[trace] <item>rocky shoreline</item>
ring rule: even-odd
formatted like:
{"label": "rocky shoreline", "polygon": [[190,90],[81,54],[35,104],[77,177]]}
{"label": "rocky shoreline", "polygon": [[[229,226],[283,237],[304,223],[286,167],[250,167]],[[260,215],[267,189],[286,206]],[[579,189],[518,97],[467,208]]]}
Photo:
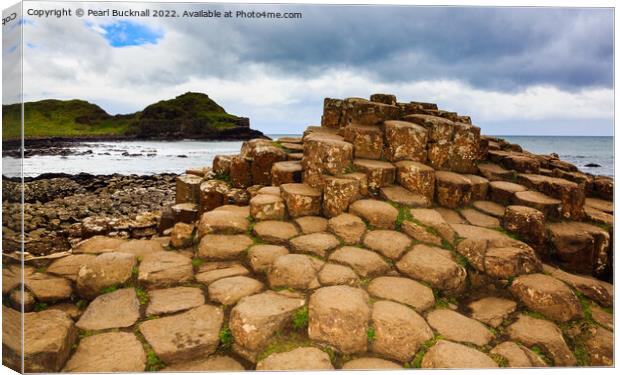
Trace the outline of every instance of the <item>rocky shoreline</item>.
{"label": "rocky shoreline", "polygon": [[[28,181],[28,215],[47,212],[43,225],[69,200],[76,211],[64,233],[71,249],[61,252],[28,241],[23,294],[19,270],[5,255],[3,273],[3,313],[7,330],[20,330],[18,307],[24,306],[27,354],[25,371],[65,371],[88,372],[293,370],[613,366],[613,179],[584,173],[555,155],[536,155],[502,139],[483,136],[469,117],[442,110],[432,103],[398,102],[393,95],[375,94],[369,99],[325,99],[321,126],[309,126],[302,137],[245,141],[238,155],[218,155],[211,166],[197,166],[178,176],[136,177],[94,177],[89,188],[67,176]],[[16,334],[4,343],[5,365],[16,369],[21,344]],[[51,199],[49,184],[58,187],[63,198]],[[11,229],[17,219],[12,212],[2,228]]]}

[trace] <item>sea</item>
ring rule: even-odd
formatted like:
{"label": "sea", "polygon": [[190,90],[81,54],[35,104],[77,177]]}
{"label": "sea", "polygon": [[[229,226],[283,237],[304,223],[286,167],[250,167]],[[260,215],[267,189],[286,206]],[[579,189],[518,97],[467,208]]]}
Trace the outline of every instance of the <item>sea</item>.
{"label": "sea", "polygon": [[[164,173],[182,173],[190,167],[210,166],[215,156],[219,154],[237,154],[243,142],[239,141],[229,142],[183,140],[179,141],[122,141],[77,143],[74,150],[76,154],[92,151],[90,154],[61,156],[55,155],[39,155],[23,159],[24,176],[35,177],[44,173],[60,173],[73,174],[84,173],[104,175],[115,174],[132,175],[146,175]],[[519,144],[526,150],[540,154],[557,153],[561,159],[575,164],[581,171],[594,174],[614,176],[614,152],[613,137],[538,136],[498,136],[510,142]],[[19,159],[4,157],[3,162],[3,175],[9,177],[19,176]],[[274,139],[285,136],[300,136],[295,134],[271,134],[270,137]],[[600,165],[600,167],[585,167],[590,163]]]}

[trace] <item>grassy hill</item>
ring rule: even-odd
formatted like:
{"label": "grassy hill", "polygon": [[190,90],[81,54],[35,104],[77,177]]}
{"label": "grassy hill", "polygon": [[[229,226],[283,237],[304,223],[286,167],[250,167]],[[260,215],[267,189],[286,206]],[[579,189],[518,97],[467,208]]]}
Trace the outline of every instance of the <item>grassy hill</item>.
{"label": "grassy hill", "polygon": [[[111,136],[109,137],[160,138],[217,138],[221,133],[228,137],[237,134],[258,134],[249,128],[249,119],[229,114],[205,94],[188,92],[173,99],[161,101],[148,106],[142,111],[125,115],[110,115],[97,105],[81,100],[46,100],[25,103],[24,114],[25,135],[26,139],[56,137],[71,138]],[[3,141],[20,139],[20,104],[3,105],[2,135]]]}

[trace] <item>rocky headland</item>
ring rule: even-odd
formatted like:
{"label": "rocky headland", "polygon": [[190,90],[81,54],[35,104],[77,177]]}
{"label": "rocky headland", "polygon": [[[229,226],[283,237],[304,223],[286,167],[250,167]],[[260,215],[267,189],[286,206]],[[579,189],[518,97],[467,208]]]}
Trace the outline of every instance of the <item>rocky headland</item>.
{"label": "rocky headland", "polygon": [[[212,166],[197,166],[178,176],[85,178],[81,182],[68,175],[26,182],[27,222],[40,213],[67,208],[66,199],[75,200],[77,210],[65,213],[73,222],[57,233],[69,246],[62,248],[26,245],[25,270],[10,261],[20,254],[5,254],[3,271],[4,365],[19,367],[19,307],[25,308],[25,371],[128,372],[149,370],[194,371],[446,368],[613,366],[613,179],[584,173],[555,155],[536,155],[501,139],[483,136],[469,117],[445,111],[430,103],[398,102],[393,95],[375,94],[369,99],[326,99],[320,126],[309,126],[301,138],[245,141],[238,155],[216,156]],[[13,210],[2,229],[11,231],[17,220],[15,203],[5,202]],[[36,225],[50,232],[51,217]],[[16,197],[9,186],[3,196]]]}

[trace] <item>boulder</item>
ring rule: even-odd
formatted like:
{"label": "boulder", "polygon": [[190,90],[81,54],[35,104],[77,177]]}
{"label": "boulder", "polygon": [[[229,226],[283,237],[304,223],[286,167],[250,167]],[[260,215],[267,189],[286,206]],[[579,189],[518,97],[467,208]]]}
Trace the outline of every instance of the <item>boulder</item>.
{"label": "boulder", "polygon": [[376,94],[372,94],[370,97],[370,101],[378,103],[381,103],[391,105],[397,105],[397,100],[395,95],[387,94],[382,94],[378,93]]}
{"label": "boulder", "polygon": [[572,274],[561,270],[561,269],[545,265],[544,266],[545,273],[557,279],[562,281],[583,294],[585,296],[603,306],[610,307],[613,303],[614,289],[612,284],[587,276]]}
{"label": "boulder", "polygon": [[67,299],[71,296],[72,292],[71,282],[65,278],[53,276],[46,273],[38,272],[37,272],[24,275],[25,288],[38,300],[40,301],[49,303]]}
{"label": "boulder", "polygon": [[223,321],[223,313],[221,308],[209,305],[203,305],[180,314],[147,321],[140,324],[139,329],[145,339],[153,349],[159,358],[167,364],[183,362],[210,355],[216,350],[219,343],[219,334]]}
{"label": "boulder", "polygon": [[394,229],[398,215],[398,210],[388,203],[382,201],[369,199],[355,201],[349,208],[349,212],[362,218],[372,226],[376,228],[385,229]]}
{"label": "boulder", "polygon": [[533,318],[526,315],[520,314],[516,322],[507,327],[506,331],[510,339],[521,343],[529,347],[538,346],[553,360],[555,366],[576,366],[576,359],[564,340],[562,332],[554,323],[547,320]]}
{"label": "boulder", "polygon": [[18,288],[12,290],[9,294],[10,306],[21,311],[23,307],[23,312],[28,312],[32,311],[35,307],[36,301],[34,295],[29,291]]}
{"label": "boulder", "polygon": [[161,288],[175,285],[192,280],[193,276],[193,269],[191,259],[178,253],[166,251],[154,253],[144,256],[138,268],[138,279],[141,283],[149,288]]}
{"label": "boulder", "polygon": [[521,275],[534,273],[542,271],[542,265],[535,253],[531,248],[503,247],[491,247],[486,249],[484,256],[484,270],[487,275],[496,278],[506,280]]}
{"label": "boulder", "polygon": [[467,273],[464,268],[437,251],[441,249],[421,244],[413,246],[413,249],[406,253],[396,264],[397,269],[406,275],[429,284],[434,288],[449,291],[457,291],[464,287]]}
{"label": "boulder", "polygon": [[375,336],[371,343],[371,351],[380,355],[402,362],[406,362],[411,361],[424,342],[434,337],[433,332],[424,319],[412,309],[401,304],[390,301],[379,301],[373,304],[371,319],[372,325],[375,331]]}
{"label": "boulder", "polygon": [[421,365],[422,368],[453,368],[457,369],[462,368],[494,368],[498,367],[497,363],[487,355],[482,352],[467,346],[443,340],[439,340],[436,344],[429,349],[424,356]]}
{"label": "boulder", "polygon": [[613,333],[605,329],[598,327],[591,327],[588,332],[584,334],[584,348],[588,354],[590,365],[595,366],[614,366],[614,338]]}
{"label": "boulder", "polygon": [[322,185],[322,180],[321,176],[325,174],[332,175],[338,175],[344,173],[353,158],[353,145],[340,139],[334,139],[333,137],[319,136],[308,136],[304,142],[304,156],[302,160],[303,174],[303,179],[304,183],[312,187],[318,187]]}
{"label": "boulder", "polygon": [[360,282],[359,278],[355,272],[349,267],[341,265],[328,263],[323,266],[323,267],[318,274],[318,279],[319,283],[323,286],[340,285],[346,285],[355,286]]}
{"label": "boulder", "polygon": [[442,238],[432,233],[426,228],[421,225],[415,223],[411,221],[402,221],[401,228],[403,232],[417,241],[437,246],[442,246]]}
{"label": "boulder", "polygon": [[248,187],[252,185],[252,178],[251,163],[245,158],[240,155],[236,155],[231,158],[230,172],[230,176],[231,186],[237,188],[244,188]]}
{"label": "boulder", "polygon": [[324,183],[323,188],[323,214],[329,218],[337,216],[345,212],[353,201],[359,197],[359,181],[352,179],[340,178],[328,176],[324,176],[323,179]]}
{"label": "boulder", "polygon": [[203,181],[203,178],[198,176],[185,174],[187,175],[182,175],[176,178],[176,192],[175,203],[188,203],[199,204],[200,200],[200,186]]}
{"label": "boulder", "polygon": [[271,172],[272,178],[272,184],[275,186],[279,186],[283,184],[290,183],[301,183],[302,179],[302,166],[301,161],[285,161],[277,162],[273,164]]}
{"label": "boulder", "polygon": [[399,259],[402,254],[411,246],[412,241],[406,234],[391,230],[372,230],[365,235],[363,243],[366,247],[377,252],[390,259],[395,260]]}
{"label": "boulder", "polygon": [[489,297],[484,297],[480,299],[472,302],[468,306],[471,312],[471,317],[488,325],[495,328],[499,327],[506,318],[516,310],[517,306],[516,302],[505,298]]}
{"label": "boulder", "polygon": [[346,265],[352,268],[356,273],[362,277],[365,277],[382,274],[388,271],[390,267],[377,253],[356,247],[344,246],[334,251],[329,257],[329,261]]}
{"label": "boulder", "polygon": [[418,162],[405,160],[394,163],[397,168],[396,182],[411,192],[421,194],[431,201],[434,197],[435,187],[435,170],[427,165]]}
{"label": "boulder", "polygon": [[251,153],[252,162],[251,165],[252,181],[254,184],[265,185],[271,185],[272,179],[272,175],[271,173],[274,163],[286,161],[287,159],[286,153],[281,149],[271,144],[260,144],[255,147]]}
{"label": "boulder", "polygon": [[219,175],[230,175],[230,169],[233,156],[229,155],[216,155],[213,160],[212,167],[212,171]]}
{"label": "boulder", "polygon": [[257,363],[256,370],[261,371],[290,371],[333,370],[334,368],[327,353],[319,349],[312,347],[300,347],[287,352],[275,353],[270,355]]}
{"label": "boulder", "polygon": [[368,189],[371,194],[375,195],[379,194],[380,188],[386,186],[394,184],[396,175],[396,167],[391,163],[379,160],[361,159],[357,159],[353,160],[353,165],[355,169],[366,174],[368,183]]}
{"label": "boulder", "polygon": [[257,220],[283,220],[286,215],[286,207],[284,201],[281,197],[269,194],[259,194],[250,199],[250,213],[253,218]]}
{"label": "boulder", "polygon": [[306,234],[310,234],[320,232],[326,232],[328,228],[328,219],[318,216],[305,216],[303,217],[299,217],[294,220],[301,230],[301,233]]}
{"label": "boulder", "polygon": [[422,312],[435,305],[435,299],[432,289],[416,281],[404,277],[386,276],[382,276],[374,279],[370,282],[367,289],[369,294],[376,298],[390,300],[413,307],[417,312]]}
{"label": "boulder", "polygon": [[309,320],[308,335],[311,340],[327,343],[340,352],[347,354],[366,351],[368,345],[367,332],[371,311],[368,302],[368,295],[361,289],[341,285],[320,288],[311,295],[309,302]]}
{"label": "boulder", "polygon": [[559,222],[546,225],[549,237],[549,245],[551,246],[564,269],[577,273],[598,275],[604,273],[610,265],[610,237],[608,232],[597,226],[580,222]]}
{"label": "boulder", "polygon": [[80,268],[77,278],[76,284],[78,293],[85,298],[92,299],[101,293],[102,289],[123,284],[131,278],[133,269],[136,266],[137,260],[136,256],[129,254],[113,252],[111,253],[105,253],[98,256]]}
{"label": "boulder", "polygon": [[235,276],[233,277],[223,278],[213,282],[208,287],[209,300],[225,305],[234,305],[243,297],[258,293],[263,290],[263,284],[259,281],[249,277],[243,276]]}
{"label": "boulder", "polygon": [[495,337],[484,325],[477,321],[467,317],[449,309],[436,309],[427,314],[427,320],[430,326],[446,339],[463,343],[470,343],[481,347],[489,343]]}
{"label": "boulder", "polygon": [[186,310],[200,306],[205,303],[205,298],[201,289],[194,287],[175,287],[171,288],[152,290],[148,292],[149,302],[146,311],[147,316],[153,315],[170,314]]}
{"label": "boulder", "polygon": [[271,288],[275,288],[286,287],[298,289],[311,289],[319,287],[317,276],[318,272],[323,267],[324,262],[306,255],[294,254],[289,254],[278,257],[273,263],[269,269],[267,274],[269,282]]}
{"label": "boulder", "polygon": [[471,180],[464,176],[456,173],[444,171],[438,171],[435,173],[436,185],[436,198],[439,205],[450,208],[455,208],[468,205],[472,198],[472,184]]}
{"label": "boulder", "polygon": [[293,184],[285,184],[281,185],[282,195],[289,213],[291,217],[295,218],[303,216],[314,215],[319,215],[321,210],[321,192],[318,190],[308,185],[295,183]]}
{"label": "boulder", "polygon": [[575,319],[583,318],[583,311],[579,300],[570,288],[560,281],[550,276],[542,274],[531,274],[517,277],[513,282],[510,288],[511,292],[524,304],[530,309],[540,313],[556,321],[564,322]]}
{"label": "boulder", "polygon": [[114,372],[141,372],[145,370],[146,360],[146,355],[142,345],[133,334],[125,332],[109,332],[86,337],[81,340],[75,352],[63,369],[63,372],[94,373],[101,372],[113,373]]}
{"label": "boulder", "polygon": [[198,236],[201,237],[207,234],[242,234],[246,232],[249,226],[246,213],[237,212],[230,210],[214,210],[212,211],[206,212],[201,216],[198,228]]}
{"label": "boulder", "polygon": [[340,241],[333,235],[328,233],[320,232],[321,233],[316,233],[298,236],[290,240],[291,247],[294,252],[307,253],[321,257],[325,257],[328,252],[340,245]]}
{"label": "boulder", "polygon": [[79,329],[91,331],[94,330],[100,330],[114,328],[123,328],[132,326],[140,317],[140,304],[136,296],[136,291],[132,288],[127,288],[104,294],[98,297],[90,303],[76,324]]}
{"label": "boulder", "polygon": [[[384,121],[386,147],[385,148],[385,158],[392,162],[403,160],[409,160],[421,162],[425,162],[427,157],[426,150],[426,146],[428,134],[427,130],[423,127],[409,122],[401,121]],[[359,157],[356,153],[356,157]]]}
{"label": "boulder", "polygon": [[328,230],[343,240],[344,244],[351,245],[356,244],[360,242],[363,235],[366,231],[366,225],[359,217],[348,213],[344,213],[328,220]]}
{"label": "boulder", "polygon": [[368,126],[353,124],[345,127],[344,130],[344,140],[353,144],[354,153],[354,157],[358,158],[373,159],[381,159],[383,151],[383,131],[381,127],[373,125]]}
{"label": "boulder", "polygon": [[[238,258],[246,249],[254,243],[252,239],[249,236],[240,234],[234,235],[229,235],[209,234],[204,236],[203,236],[198,246],[198,256],[202,258],[221,260],[225,260]],[[269,223],[269,221],[264,221],[263,223]],[[260,223],[255,226],[255,229]]]}
{"label": "boulder", "polygon": [[614,327],[614,318],[612,314],[595,305],[591,305],[591,311],[592,319],[597,323],[608,330],[613,331]]}
{"label": "boulder", "polygon": [[198,219],[199,215],[200,206],[192,203],[182,203],[180,204],[175,204],[170,208],[172,212],[174,222],[182,222],[192,224]]}
{"label": "boulder", "polygon": [[299,234],[297,228],[290,222],[268,220],[259,222],[253,227],[253,233],[265,242],[273,244],[287,244],[289,240]]}
{"label": "boulder", "polygon": [[261,293],[242,298],[230,312],[229,326],[235,341],[235,345],[256,353],[256,354],[266,346],[273,335],[289,323],[292,318],[293,313],[305,304],[304,299],[293,298],[271,291]]}
{"label": "boulder", "polygon": [[278,257],[289,254],[287,247],[276,245],[259,244],[249,248],[247,257],[254,272],[267,272],[273,263]]}

